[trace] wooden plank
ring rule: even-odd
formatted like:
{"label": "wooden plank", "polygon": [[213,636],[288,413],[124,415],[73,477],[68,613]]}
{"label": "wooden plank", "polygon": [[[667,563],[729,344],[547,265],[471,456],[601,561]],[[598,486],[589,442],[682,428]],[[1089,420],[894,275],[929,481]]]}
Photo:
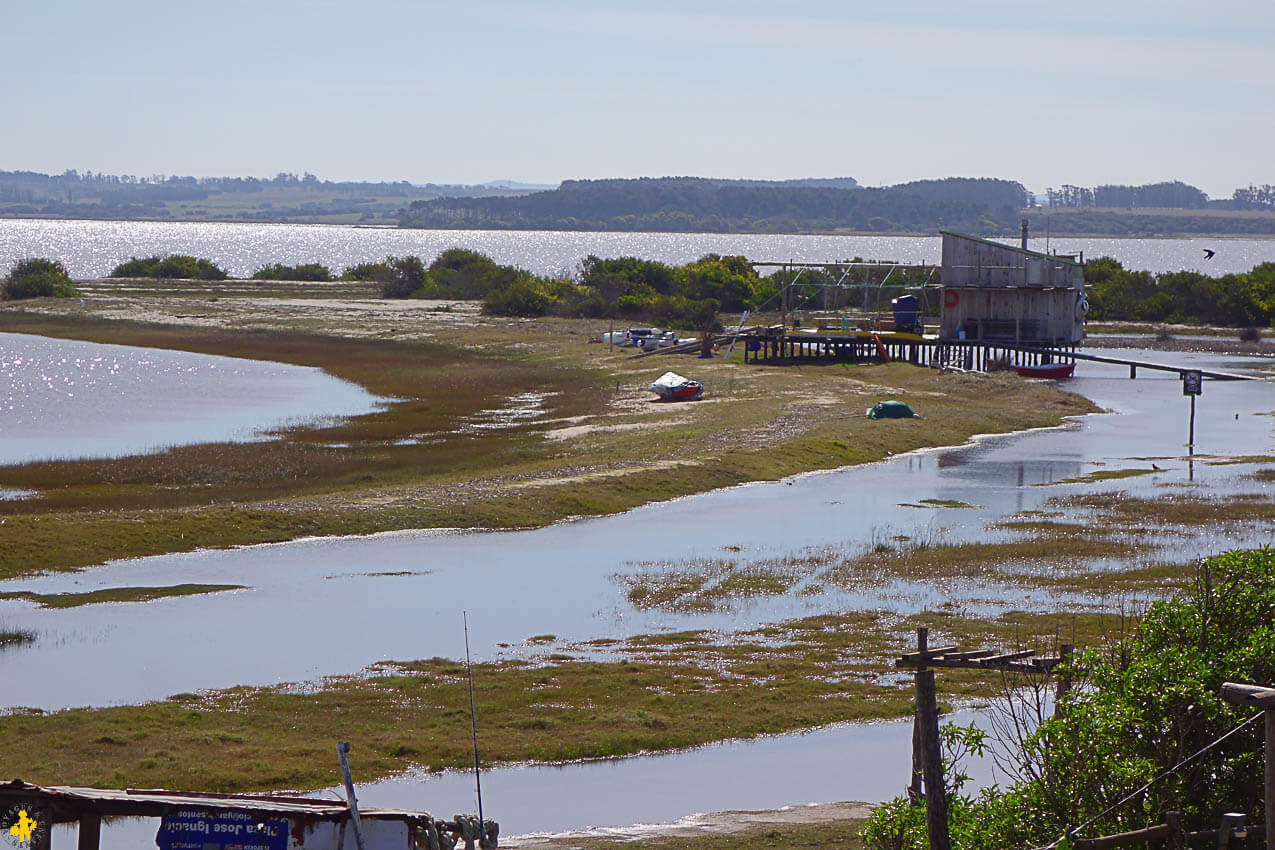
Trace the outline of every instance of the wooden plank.
{"label": "wooden plank", "polygon": [[987,657],[995,654],[995,650],[972,650],[967,651],[948,653],[944,656],[944,661],[954,661],[974,659]]}
{"label": "wooden plank", "polygon": [[1227,682],[1222,685],[1221,694],[1225,701],[1235,704],[1260,708],[1268,710],[1275,709],[1275,688],[1264,687],[1238,683]]}
{"label": "wooden plank", "polygon": [[1029,658],[1036,654],[1034,650],[1023,650],[1010,653],[992,656],[987,658],[981,659],[980,664],[988,664],[1015,661],[1020,659]]}
{"label": "wooden plank", "polygon": [[907,653],[895,661],[896,667],[919,666],[923,666],[928,662],[958,649],[958,645],[934,648],[921,652]]}
{"label": "wooden plank", "polygon": [[1172,832],[1172,828],[1165,823],[1148,828],[1104,836],[1091,839],[1078,839],[1074,841],[1073,846],[1074,850],[1106,850],[1114,848],[1147,844],[1169,838]]}

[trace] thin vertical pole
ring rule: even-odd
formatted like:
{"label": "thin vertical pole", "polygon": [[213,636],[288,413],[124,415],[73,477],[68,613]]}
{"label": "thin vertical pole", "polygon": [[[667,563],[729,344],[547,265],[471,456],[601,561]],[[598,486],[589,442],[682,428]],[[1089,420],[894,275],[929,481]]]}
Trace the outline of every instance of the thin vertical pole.
{"label": "thin vertical pole", "polygon": [[347,757],[350,747],[348,742],[338,741],[336,747],[347,796],[347,803],[350,813],[358,850],[365,850],[361,829],[361,824],[358,805]]}
{"label": "thin vertical pole", "polygon": [[1275,848],[1275,708],[1266,708],[1264,712],[1265,736],[1265,816],[1266,848]]}
{"label": "thin vertical pole", "polygon": [[464,632],[470,708],[471,714],[471,726],[478,815],[479,843],[480,847],[485,846],[485,822],[483,817],[480,768],[477,734],[476,729],[476,719],[472,672],[470,657],[467,626],[467,610],[463,614]]}
{"label": "thin vertical pole", "polygon": [[1196,403],[1196,399],[1195,395],[1190,395],[1190,402],[1189,432],[1188,443],[1188,448],[1189,454],[1193,455],[1194,445],[1194,426]]}

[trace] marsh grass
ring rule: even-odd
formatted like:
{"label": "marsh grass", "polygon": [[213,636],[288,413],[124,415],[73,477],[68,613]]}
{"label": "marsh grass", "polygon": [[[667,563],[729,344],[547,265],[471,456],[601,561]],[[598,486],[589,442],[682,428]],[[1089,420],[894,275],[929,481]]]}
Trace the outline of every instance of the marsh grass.
{"label": "marsh grass", "polygon": [[651,562],[639,564],[637,571],[613,574],[612,579],[624,587],[626,598],[639,610],[657,609],[683,613],[702,613],[730,607],[736,602],[750,598],[781,596],[789,592],[813,572],[818,563],[809,558],[791,557],[742,564],[732,559],[698,559],[682,562]]}
{"label": "marsh grass", "polygon": [[761,847],[783,850],[787,848],[835,848],[839,850],[861,850],[866,846],[859,834],[865,820],[858,818],[820,819],[816,822],[802,822],[803,813],[785,812],[776,815],[773,821],[764,814],[752,814],[741,824],[720,832],[696,830],[693,835],[681,833],[628,836],[564,836],[538,841],[536,846],[549,850],[608,850],[622,846],[626,850],[756,850]]}
{"label": "marsh grass", "polygon": [[1090,483],[1136,477],[1152,474],[1159,470],[1149,468],[1128,468],[1112,470],[1097,470],[1081,475],[1040,484],[1031,485],[1041,487],[1074,484]]}
{"label": "marsh grass", "polygon": [[34,642],[36,637],[36,633],[26,630],[22,630],[0,629],[0,650],[27,645]]}
{"label": "marsh grass", "polygon": [[[406,342],[309,332],[177,327],[9,311],[3,317],[6,330],[264,359],[318,367],[393,400],[383,410],[338,423],[284,430],[271,442],[180,447],[160,454],[106,460],[35,463],[0,470],[0,486],[36,490],[39,497],[0,503],[0,577],[82,567],[115,558],[329,535],[430,527],[532,527],[569,517],[614,513],[646,503],[746,482],[877,460],[923,446],[960,443],[970,436],[1056,424],[1061,416],[1092,411],[1088,402],[1047,387],[1028,388],[1003,376],[940,375],[910,366],[746,367],[719,360],[696,365],[707,385],[733,387],[707,404],[678,408],[678,422],[638,392],[660,368],[584,345],[586,323],[568,320],[431,325],[432,341]],[[473,429],[467,423],[531,389],[544,395],[544,420],[579,420],[642,426],[591,432],[566,445],[542,437],[548,426],[532,420],[517,428]],[[841,414],[841,401],[857,409],[885,387],[923,401],[931,419],[880,424]],[[597,485],[580,486],[590,475],[604,475]],[[975,391],[986,404],[964,403]]]}
{"label": "marsh grass", "polygon": [[[917,625],[928,625],[934,640],[986,647],[1050,647],[1060,636],[1082,644],[1102,638],[1102,621],[1093,615],[1010,613],[992,620],[972,619],[950,611],[901,618],[876,611],[802,618],[731,635],[696,632],[640,636],[617,644],[615,661],[523,660],[474,665],[473,676],[485,757],[494,762],[553,761],[675,749],[718,740],[784,732],[843,721],[907,716],[913,703],[910,682],[886,675],[893,657],[909,648]],[[121,787],[193,787],[224,791],[327,787],[339,781],[329,753],[332,739],[356,742],[355,780],[365,782],[411,767],[459,768],[472,758],[464,663],[436,658],[379,665],[368,675],[330,678],[313,683],[183,694],[145,705],[54,712],[18,711],[0,717],[0,741],[10,771],[31,781]],[[943,697],[948,702],[987,697],[994,684],[970,671],[953,670],[938,678]]]}
{"label": "marsh grass", "polygon": [[42,608],[70,608],[93,604],[149,601],[157,599],[206,594],[246,588],[242,585],[208,584],[181,584],[172,586],[152,587],[130,587],[108,588],[85,592],[44,594],[27,591],[13,591],[0,593],[0,599],[20,599],[33,602]]}
{"label": "marsh grass", "polygon": [[1214,498],[1183,494],[1156,499],[1133,497],[1125,493],[1086,494],[1051,500],[1055,505],[1093,510],[1099,525],[1113,528],[1162,530],[1171,527],[1194,528],[1252,523],[1269,523],[1275,520],[1275,505],[1266,494],[1244,493]]}

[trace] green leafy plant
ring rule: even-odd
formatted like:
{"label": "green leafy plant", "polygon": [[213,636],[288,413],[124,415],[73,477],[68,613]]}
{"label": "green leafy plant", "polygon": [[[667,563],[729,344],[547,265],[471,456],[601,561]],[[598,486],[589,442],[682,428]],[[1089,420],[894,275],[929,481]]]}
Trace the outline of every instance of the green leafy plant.
{"label": "green leafy plant", "polygon": [[[1229,552],[1202,562],[1192,594],[1149,605],[1135,631],[1075,659],[1069,672],[1077,684],[1060,703],[1057,710],[1024,739],[1012,759],[1019,777],[1005,789],[986,789],[976,796],[961,794],[959,781],[949,796],[949,822],[953,848],[993,848],[1041,846],[1084,824],[1084,838],[1137,829],[1163,822],[1165,811],[1181,811],[1189,828],[1215,827],[1222,812],[1241,810],[1261,819],[1261,727],[1253,723],[1214,746],[1219,738],[1252,715],[1223,702],[1219,691],[1224,680],[1272,684],[1275,674],[1275,549]],[[876,810],[862,832],[870,848],[925,848],[924,809],[898,798]],[[1181,762],[1202,750],[1207,750],[1193,761]]]}
{"label": "green leafy plant", "polygon": [[14,300],[37,297],[66,297],[75,296],[79,294],[61,262],[40,258],[29,258],[20,261],[13,267],[0,290],[5,300]]}

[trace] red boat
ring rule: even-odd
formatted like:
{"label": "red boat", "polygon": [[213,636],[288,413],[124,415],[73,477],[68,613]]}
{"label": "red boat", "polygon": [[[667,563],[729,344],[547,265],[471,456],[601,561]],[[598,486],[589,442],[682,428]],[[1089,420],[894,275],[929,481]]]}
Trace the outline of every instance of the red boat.
{"label": "red boat", "polygon": [[1015,370],[1019,375],[1027,378],[1048,379],[1058,379],[1071,377],[1075,367],[1075,363],[1056,363],[1028,366],[1016,366]]}

